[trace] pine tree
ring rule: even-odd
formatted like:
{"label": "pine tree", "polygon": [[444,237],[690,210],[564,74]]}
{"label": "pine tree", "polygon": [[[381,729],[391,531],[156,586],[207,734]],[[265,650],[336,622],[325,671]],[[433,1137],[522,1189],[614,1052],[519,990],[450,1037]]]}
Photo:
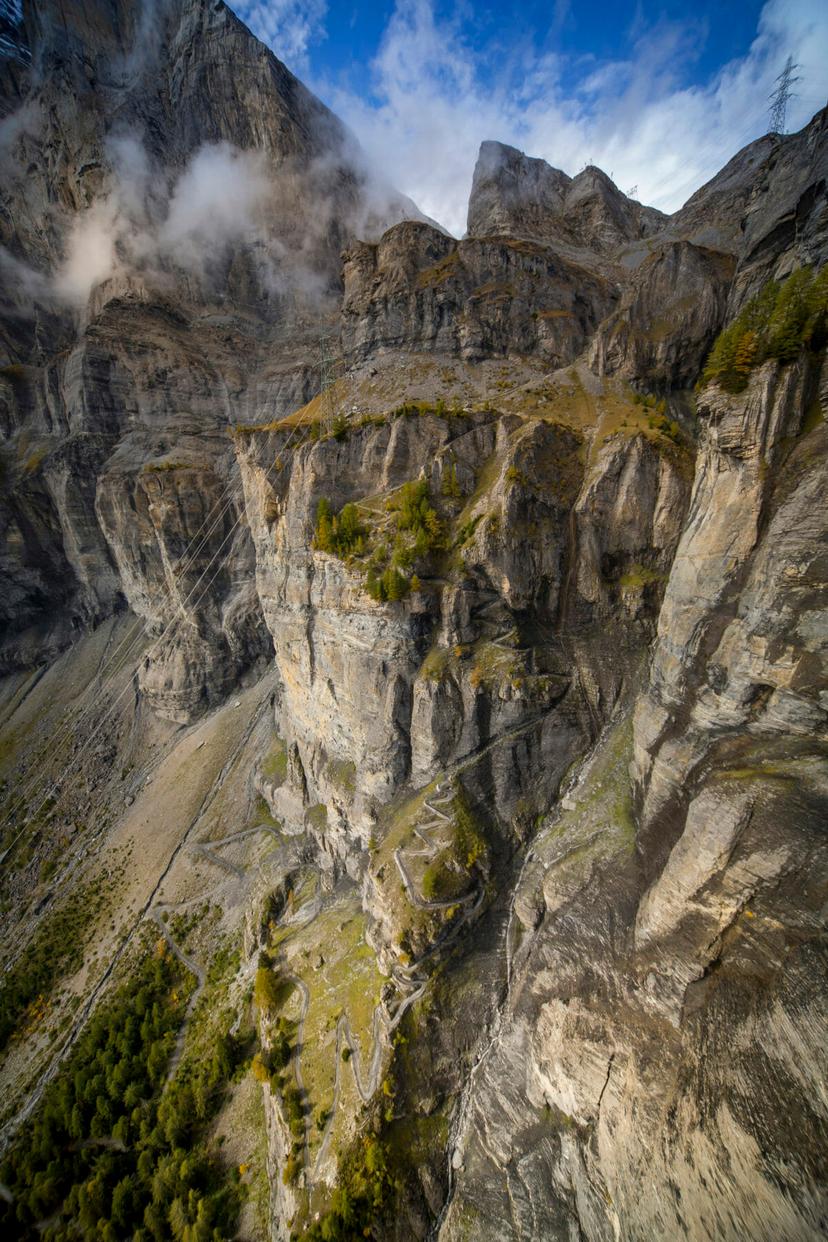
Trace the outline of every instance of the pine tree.
{"label": "pine tree", "polygon": [[408,590],[408,581],[391,565],[382,576],[382,584],[384,591],[384,597],[390,602],[395,602],[404,598]]}
{"label": "pine tree", "polygon": [[333,531],[329,503],[326,498],[321,498],[318,503],[314,546],[318,551],[331,552],[333,545]]}
{"label": "pine tree", "polygon": [[747,331],[741,336],[736,347],[732,369],[733,373],[732,387],[734,391],[741,391],[747,386],[749,375],[754,363],[758,347],[758,337],[754,331]]}
{"label": "pine tree", "polygon": [[807,292],[811,282],[811,268],[801,268],[790,275],[779,291],[769,326],[769,336],[768,349],[769,355],[783,362],[792,362],[798,355],[803,343],[805,323],[808,317]]}
{"label": "pine tree", "polygon": [[703,373],[703,381],[708,382],[717,382],[723,387],[727,386],[728,379],[732,376],[736,350],[740,329],[736,323],[721,332],[712,349]]}

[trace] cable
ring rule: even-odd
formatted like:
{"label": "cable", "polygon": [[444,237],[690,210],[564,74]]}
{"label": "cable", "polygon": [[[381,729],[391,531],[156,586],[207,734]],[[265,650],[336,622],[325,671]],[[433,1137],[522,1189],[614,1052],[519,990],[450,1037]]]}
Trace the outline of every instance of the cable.
{"label": "cable", "polygon": [[[113,671],[117,662],[123,667],[143,640],[143,620],[139,617],[129,633],[122,640],[103,671],[99,670],[82,693],[79,702],[74,705],[75,714],[59,730],[50,748],[52,758],[63,749],[68,741],[94,709],[98,699],[104,695],[108,683],[120,670]],[[190,568],[206,545],[213,531],[229,509],[234,499],[231,494],[232,484],[228,484],[194,536],[175,568],[176,573]],[[39,774],[35,774],[24,788],[12,796],[7,814],[13,811],[14,806],[27,799],[39,781]],[[205,533],[197,548],[193,547],[210,516],[220,504],[221,511]],[[81,704],[88,695],[90,700],[80,709]],[[197,582],[191,590],[197,589]],[[94,688],[98,679],[98,689]]]}
{"label": "cable", "polygon": [[[141,644],[145,633],[139,631],[143,623],[139,617],[132,632],[132,637],[126,636],[110,659],[106,671],[95,674],[99,679],[98,690],[94,690],[94,677],[81,696],[81,703],[86,695],[91,695],[88,703],[78,712],[75,704],[75,714],[58,731],[58,741],[51,746],[52,757],[59,753],[104,696],[112,669],[118,660],[123,666]],[[206,546],[213,532],[230,510],[235,500],[234,483],[231,478],[226,484],[212,508],[203,520],[172,572],[176,574],[181,573],[192,567],[200,553]],[[7,803],[6,818],[13,812],[15,806],[24,803],[38,783],[39,775],[35,774],[26,787],[12,796]],[[217,509],[220,510],[204,533],[197,548],[192,547]],[[190,596],[197,590],[199,583],[198,579],[190,591]],[[180,606],[185,609],[190,601],[188,595]],[[203,572],[209,570],[209,562]],[[128,647],[123,651],[125,642]]]}
{"label": "cable", "polygon": [[[210,569],[220,556],[225,546],[235,533],[243,520],[244,512],[242,507],[237,518],[206,566],[181,606],[182,613],[170,622],[155,642],[149,657],[145,654],[141,659],[147,659],[159,651],[180,623],[187,619],[183,612]],[[70,761],[57,780],[50,782],[50,790],[29,818],[29,822],[36,818],[51,795],[51,791],[58,788],[98,735],[105,724],[112,716],[118,704],[131,687],[133,679],[140,669],[140,662],[133,671],[128,683],[118,695],[97,726],[78,752]],[[298,422],[294,426],[272,467],[265,472],[266,479],[278,465],[276,477],[284,470],[285,463],[282,459],[282,454],[288,451],[292,443],[302,431],[305,424]],[[220,565],[193,606],[197,608],[206,596],[221,569]],[[6,849],[3,858],[7,858],[28,825],[23,825]],[[59,795],[56,806],[63,795]]]}

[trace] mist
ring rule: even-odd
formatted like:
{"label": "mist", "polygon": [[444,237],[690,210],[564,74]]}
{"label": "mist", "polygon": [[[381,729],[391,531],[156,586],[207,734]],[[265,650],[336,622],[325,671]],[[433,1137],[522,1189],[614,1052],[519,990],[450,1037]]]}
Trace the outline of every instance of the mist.
{"label": "mist", "polygon": [[159,169],[153,169],[145,148],[135,134],[121,134],[107,141],[107,154],[113,176],[110,191],[75,218],[68,233],[65,259],[53,278],[53,290],[58,299],[69,305],[83,306],[96,286],[120,272],[135,268],[157,278],[172,267],[203,277],[234,242],[260,240],[265,230],[263,209],[273,189],[260,152],[243,152],[226,142],[202,145],[194,154],[180,175],[167,185]]}

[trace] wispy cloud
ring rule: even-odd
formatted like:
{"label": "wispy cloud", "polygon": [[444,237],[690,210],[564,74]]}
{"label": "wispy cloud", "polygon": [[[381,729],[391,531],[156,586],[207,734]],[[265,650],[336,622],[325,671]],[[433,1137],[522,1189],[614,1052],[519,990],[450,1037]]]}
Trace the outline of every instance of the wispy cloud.
{"label": "wispy cloud", "polygon": [[[151,167],[142,142],[131,133],[110,137],[105,146],[111,170],[111,188],[71,220],[67,234],[64,259],[52,275],[39,274],[18,263],[14,273],[21,298],[59,302],[82,309],[96,285],[118,273],[140,270],[163,283],[165,270],[175,268],[203,278],[212,262],[220,261],[226,249],[239,241],[254,242],[265,236],[264,211],[273,198],[273,185],[261,153],[240,151],[225,142],[202,145],[172,185],[167,185],[161,170]],[[0,248],[7,270],[9,256]]]}
{"label": "wispy cloud", "polygon": [[311,43],[324,36],[324,21],[327,11],[327,0],[234,0],[231,7],[260,40],[265,43],[296,73],[306,72],[308,68],[307,52]]}
{"label": "wispy cloud", "polygon": [[[613,61],[583,57],[577,62],[522,46],[512,55],[497,58],[466,40],[459,19],[438,17],[432,0],[399,1],[386,28],[364,93],[311,79],[312,84],[354,130],[372,158],[396,186],[457,235],[464,231],[467,199],[479,142],[491,138],[513,144],[574,174],[588,161],[601,165],[624,190],[636,185],[638,198],[666,210],[674,210],[744,144],[765,132],[768,94],[789,51],[802,66],[802,98],[791,102],[788,129],[803,125],[823,101],[828,85],[828,16],[822,0],[769,0],[761,12],[754,41],[745,56],[722,67],[710,81],[686,85],[707,31],[697,20],[633,24],[631,54]],[[566,5],[558,5],[555,13],[566,16]]]}

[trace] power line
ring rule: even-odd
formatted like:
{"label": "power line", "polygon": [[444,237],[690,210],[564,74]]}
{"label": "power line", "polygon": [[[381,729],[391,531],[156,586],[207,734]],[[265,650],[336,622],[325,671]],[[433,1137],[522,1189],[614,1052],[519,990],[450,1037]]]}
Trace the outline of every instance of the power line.
{"label": "power line", "polygon": [[322,334],[319,339],[320,359],[320,391],[325,427],[328,434],[333,432],[338,413],[338,402],[335,386],[341,370],[342,358],[332,352],[333,340],[328,336]]}
{"label": "power line", "polygon": [[[70,770],[75,767],[114,713],[119,703],[131,688],[133,679],[140,669],[141,662],[148,657],[146,652],[131,674],[127,682],[79,750],[70,760],[57,779],[49,781],[46,794],[3,852],[0,858],[4,863],[29,824],[33,822],[44,808],[50,797],[55,797],[55,804],[50,808],[52,813],[63,797],[63,783]],[[187,603],[191,601],[193,596],[213,565],[219,562],[218,567],[197,600],[190,605],[194,613],[208,594],[213,583],[223,568],[223,563],[220,559],[222,552],[240,525],[244,516],[243,505],[236,519],[189,593]],[[170,621],[150,649],[149,656],[153,657],[160,656],[165,645],[181,623],[188,619],[182,607],[182,614]],[[275,470],[274,480],[281,474],[285,464],[281,454],[287,451],[303,430],[302,424],[297,422],[291,430],[279,456],[273,464],[265,473],[265,479]],[[104,698],[106,686],[101,685],[95,697]],[[223,508],[223,512],[232,504],[232,496]],[[88,715],[91,710],[91,704],[82,714]],[[138,644],[143,639],[140,634],[137,639]]]}
{"label": "power line", "polygon": [[[98,701],[104,699],[108,685],[123,669],[144,640],[145,634],[143,623],[140,616],[107,662],[91,680],[71,710],[64,725],[59,728],[57,734],[51,741],[49,751],[52,759],[72,741],[80,727],[98,706]],[[172,570],[177,577],[192,569],[214,532],[230,511],[235,501],[234,486],[231,480]],[[27,787],[15,793],[3,811],[6,816],[13,812],[15,806],[22,806],[31,795],[39,781],[36,764],[26,779]],[[176,600],[180,609],[185,609],[191,596],[199,585],[200,578],[183,599]]]}
{"label": "power line", "polygon": [[791,88],[793,84],[802,80],[800,76],[795,76],[795,70],[802,67],[793,61],[792,55],[789,54],[785,66],[776,80],[777,86],[773,93],[768,97],[771,105],[769,116],[769,132],[781,134],[785,133],[787,105],[790,99],[796,95]]}

